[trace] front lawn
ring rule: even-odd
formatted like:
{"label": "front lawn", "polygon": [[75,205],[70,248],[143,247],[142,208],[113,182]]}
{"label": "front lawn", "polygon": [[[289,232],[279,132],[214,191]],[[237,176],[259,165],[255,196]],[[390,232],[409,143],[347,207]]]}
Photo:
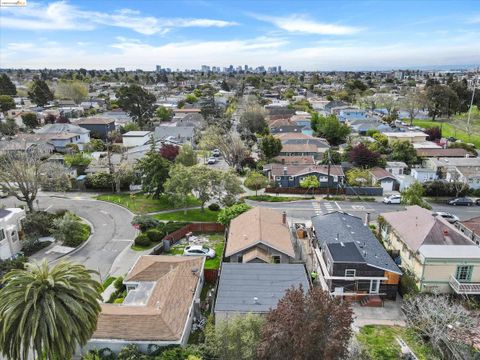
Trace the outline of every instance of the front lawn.
{"label": "front lawn", "polygon": [[463,127],[458,128],[451,123],[447,122],[442,123],[438,121],[424,120],[414,120],[414,125],[419,126],[423,128],[438,127],[442,129],[442,136],[446,138],[451,137],[461,140],[466,143],[473,143],[477,149],[480,148],[480,135],[475,134],[475,131],[472,130],[470,134],[466,130],[463,130]]}
{"label": "front lawn", "polygon": [[261,195],[249,195],[251,196],[246,196],[243,198],[250,200],[262,202],[288,202],[306,200],[310,200],[315,198],[313,196],[305,197],[293,197],[283,196]]}
{"label": "front lawn", "polygon": [[[183,207],[183,204],[175,203],[165,195],[161,195],[159,199],[154,199],[143,194],[134,194],[122,193],[120,194],[105,194],[97,196],[96,199],[114,203],[122,206],[137,214],[144,214],[148,213],[175,209]],[[200,202],[194,197],[190,196],[187,202],[187,207],[199,206]]]}
{"label": "front lawn", "polygon": [[173,212],[158,214],[154,215],[155,218],[164,221],[201,222],[216,222],[219,212],[217,211],[212,211],[207,208],[205,208],[203,212],[199,209],[191,209],[186,211],[186,213],[182,210]]}
{"label": "front lawn", "polygon": [[375,325],[368,325],[361,328],[359,333],[356,335],[358,340],[365,348],[372,360],[376,360],[399,359],[401,348],[396,339],[398,337],[405,341],[410,348],[420,360],[434,360],[439,358],[435,356],[431,347],[427,344],[426,344],[410,329],[402,327]]}

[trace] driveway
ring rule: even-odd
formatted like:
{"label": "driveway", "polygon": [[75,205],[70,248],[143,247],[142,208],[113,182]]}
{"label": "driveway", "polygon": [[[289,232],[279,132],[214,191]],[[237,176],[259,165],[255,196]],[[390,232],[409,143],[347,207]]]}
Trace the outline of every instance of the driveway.
{"label": "driveway", "polygon": [[[132,227],[131,222],[133,214],[124,208],[116,205],[92,199],[89,194],[67,194],[67,198],[57,194],[41,194],[38,198],[40,208],[50,211],[54,211],[60,209],[67,209],[90,222],[93,227],[93,233],[91,238],[85,246],[73,254],[63,257],[63,259],[80,263],[90,269],[98,271],[102,280],[107,276],[118,255],[122,253],[123,263],[128,264],[133,263],[138,256],[136,252],[129,252],[127,248],[132,242],[136,234],[136,230]],[[2,199],[0,203],[9,206],[18,206],[20,202],[11,197],[6,199]],[[33,258],[39,259],[38,255]],[[125,267],[125,272],[129,269]]]}

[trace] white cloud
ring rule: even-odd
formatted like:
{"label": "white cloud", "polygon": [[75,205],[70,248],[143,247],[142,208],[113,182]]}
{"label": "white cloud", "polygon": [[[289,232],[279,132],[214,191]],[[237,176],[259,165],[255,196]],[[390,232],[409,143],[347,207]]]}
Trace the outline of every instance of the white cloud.
{"label": "white cloud", "polygon": [[[218,27],[220,28],[237,25],[237,23],[228,21],[212,19],[198,18],[160,18],[149,16],[142,16],[139,11],[128,9],[121,9],[110,13],[94,11],[88,11],[82,10],[75,6],[69,4],[65,1],[51,2],[47,7],[37,3],[29,3],[27,8],[3,8],[0,19],[1,27],[25,30],[72,30],[87,31],[95,29],[99,25],[127,28],[144,35],[150,35],[157,34],[162,35],[168,32],[173,28],[196,27]],[[4,12],[7,16],[2,16]]]}
{"label": "white cloud", "polygon": [[305,16],[295,14],[287,17],[280,17],[257,15],[251,15],[259,20],[271,23],[279,28],[288,32],[308,34],[331,35],[346,35],[355,33],[361,31],[362,29],[356,27],[341,25],[317,22],[310,19]]}
{"label": "white cloud", "polygon": [[140,68],[151,71],[157,64],[175,69],[198,68],[202,64],[221,66],[249,64],[251,66],[266,65],[281,65],[285,68],[295,70],[341,70],[386,69],[412,67],[424,65],[475,64],[480,58],[480,48],[471,46],[471,37],[455,41],[450,38],[427,44],[403,43],[383,45],[341,43],[337,44],[332,43],[316,44],[298,47],[281,37],[263,37],[240,40],[172,42],[161,45],[154,45],[141,42],[137,39],[117,38],[115,43],[110,47],[94,46],[85,47],[70,45],[63,45],[52,42],[40,42],[20,48],[14,43],[0,53],[0,61],[3,67],[28,68],[83,68],[110,69],[120,66],[130,69]]}

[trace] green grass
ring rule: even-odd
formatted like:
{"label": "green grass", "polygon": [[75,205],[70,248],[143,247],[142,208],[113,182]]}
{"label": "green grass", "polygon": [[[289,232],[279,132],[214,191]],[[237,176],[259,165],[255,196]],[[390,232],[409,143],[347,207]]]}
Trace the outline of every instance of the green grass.
{"label": "green grass", "polygon": [[186,211],[186,214],[183,210],[172,212],[153,215],[157,219],[167,221],[184,221],[191,222],[195,221],[200,222],[216,222],[219,212],[217,211],[212,211],[207,208],[205,208],[203,212],[199,209],[191,209]]}
{"label": "green grass", "polygon": [[141,246],[133,244],[131,247],[132,250],[137,251],[143,251],[151,249],[157,245],[159,244],[157,243],[151,243],[150,245],[146,246]]}
{"label": "green grass", "polygon": [[390,326],[372,325],[368,325],[361,328],[359,333],[356,335],[358,340],[365,348],[372,360],[380,360],[399,359],[400,350],[401,350],[400,346],[396,340],[396,336],[402,338],[420,360],[433,360],[438,358],[434,356],[433,349],[427,344],[417,337],[413,330],[406,328]]}
{"label": "green grass", "polygon": [[[183,204],[179,204],[174,202],[165,195],[161,195],[159,199],[154,199],[143,194],[137,194],[133,195],[126,193],[119,194],[106,194],[95,197],[99,200],[101,200],[114,203],[122,206],[137,214],[143,214],[160,211],[176,209],[183,207]],[[200,205],[200,202],[192,196],[190,196],[187,203],[187,207],[192,207]]]}
{"label": "green grass", "polygon": [[244,198],[249,200],[265,202],[288,202],[304,200],[310,200],[315,198],[313,196],[303,197],[293,197],[283,196],[261,195],[251,195],[249,196],[245,196]]}
{"label": "green grass", "polygon": [[455,120],[448,122],[443,122],[427,120],[417,120],[418,119],[414,120],[414,126],[419,126],[423,128],[436,127],[442,128],[442,137],[454,137],[466,143],[472,143],[477,147],[475,148],[480,148],[480,132],[472,130],[469,134],[466,130],[466,125],[464,122],[460,122],[457,126],[459,127],[454,126]]}

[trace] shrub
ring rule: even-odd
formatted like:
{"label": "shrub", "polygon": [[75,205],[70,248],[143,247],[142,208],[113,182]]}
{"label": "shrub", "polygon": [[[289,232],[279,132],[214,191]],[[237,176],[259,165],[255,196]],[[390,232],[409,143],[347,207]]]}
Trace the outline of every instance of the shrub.
{"label": "shrub", "polygon": [[151,242],[159,242],[163,239],[164,233],[164,232],[156,228],[154,228],[146,231],[146,233],[148,237]]}
{"label": "shrub", "polygon": [[191,223],[185,222],[169,222],[165,224],[164,228],[165,234],[169,234],[173,232],[182,228]]}
{"label": "shrub", "polygon": [[86,188],[93,189],[105,190],[109,190],[113,189],[114,185],[114,181],[113,176],[107,173],[96,173],[94,174],[88,174],[86,178],[85,184]]}
{"label": "shrub", "polygon": [[146,247],[152,244],[147,234],[145,233],[140,233],[135,239],[135,245],[142,247]]}
{"label": "shrub", "polygon": [[420,293],[419,292],[414,275],[409,272],[410,271],[405,271],[400,280],[399,293],[403,296],[408,296],[412,295]]}
{"label": "shrub", "polygon": [[124,299],[125,298],[122,297],[115,299],[113,303],[115,304],[119,304],[123,303]]}
{"label": "shrub", "polygon": [[214,203],[213,203],[209,205],[208,208],[209,210],[214,211],[218,211],[220,210],[220,206],[218,204]]}
{"label": "shrub", "polygon": [[132,225],[133,225],[138,228],[143,232],[145,232],[150,229],[157,227],[160,223],[159,220],[158,220],[151,216],[147,215],[136,215],[132,221]]}
{"label": "shrub", "polygon": [[27,213],[25,218],[23,222],[23,230],[27,236],[35,236],[39,237],[44,236],[50,236],[52,232],[53,224],[54,218],[55,220],[55,215],[44,211],[35,211],[37,212]]}
{"label": "shrub", "polygon": [[249,205],[245,204],[238,204],[225,208],[221,210],[218,216],[218,222],[224,225],[228,225],[232,219],[247,211],[252,208]]}
{"label": "shrub", "polygon": [[114,280],[113,285],[116,290],[120,290],[122,289],[124,285],[123,282],[124,278],[121,276],[119,277]]}
{"label": "shrub", "polygon": [[57,241],[61,241],[65,246],[76,247],[78,246],[87,239],[90,233],[90,229],[89,226],[81,222],[78,217],[71,213],[67,212],[63,217],[55,219],[53,222],[53,229],[52,234]]}

